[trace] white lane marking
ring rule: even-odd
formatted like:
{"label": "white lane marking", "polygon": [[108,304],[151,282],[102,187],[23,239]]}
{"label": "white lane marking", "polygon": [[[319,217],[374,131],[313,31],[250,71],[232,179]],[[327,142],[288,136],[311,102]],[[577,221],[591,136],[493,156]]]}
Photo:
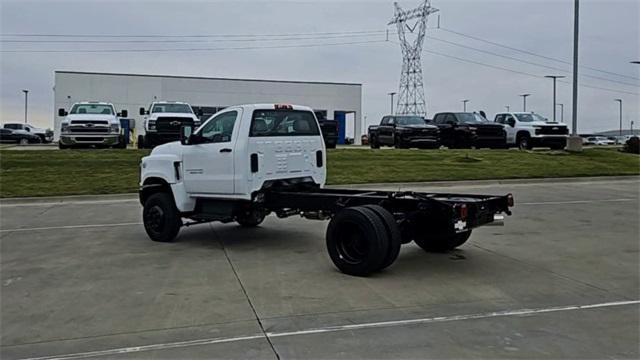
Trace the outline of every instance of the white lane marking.
{"label": "white lane marking", "polygon": [[[458,315],[413,319],[334,326],[289,332],[267,332],[266,335],[271,338],[280,337],[286,337],[333,332],[364,329],[371,328],[388,327],[429,323],[457,321],[498,317],[532,315],[544,313],[611,307],[640,304],[640,300],[631,300],[582,305],[574,305],[544,308],[511,310],[476,314]],[[110,356],[127,353],[195,346],[230,342],[234,342],[264,338],[264,334],[236,337],[203,339],[188,341],[119,348],[88,352],[30,358],[22,360],[64,360],[102,356]]]}
{"label": "white lane marking", "polygon": [[108,204],[112,204],[134,202],[139,202],[139,199],[124,199],[102,200],[98,200],[92,201],[88,200],[84,201],[69,201],[47,202],[19,203],[11,204],[4,204],[0,203],[0,208],[13,207],[39,207],[61,205],[87,205]]}
{"label": "white lane marking", "polygon": [[160,350],[194,346],[215,344],[229,342],[234,342],[264,338],[264,335],[260,334],[261,335],[256,335],[228,338],[220,338],[204,339],[170,343],[156,344],[122,348],[88,352],[63,355],[41,357],[25,359],[26,360],[51,360],[58,359],[63,360],[93,357],[104,356],[112,356],[120,354],[133,353],[145,351]]}
{"label": "white lane marking", "polygon": [[583,200],[577,200],[561,201],[539,202],[530,202],[516,203],[515,205],[545,205],[568,204],[583,204],[587,203],[610,202],[619,202],[634,201],[639,200],[632,198],[620,198],[616,199],[605,199]]}
{"label": "white lane marking", "polygon": [[69,229],[87,228],[110,227],[126,226],[139,225],[143,224],[140,222],[133,222],[129,223],[123,223],[101,224],[74,225],[64,226],[43,227],[27,228],[3,229],[0,230],[0,232],[14,232],[31,231],[46,230]]}

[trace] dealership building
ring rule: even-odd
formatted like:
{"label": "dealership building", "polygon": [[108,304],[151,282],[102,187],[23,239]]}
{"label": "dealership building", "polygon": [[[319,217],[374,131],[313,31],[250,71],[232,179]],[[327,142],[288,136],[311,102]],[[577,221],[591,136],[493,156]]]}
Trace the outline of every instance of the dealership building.
{"label": "dealership building", "polygon": [[310,106],[320,118],[339,120],[339,143],[344,143],[345,137],[353,137],[356,144],[360,144],[360,136],[363,132],[361,119],[362,84],[351,83],[317,82],[219,78],[107,73],[63,71],[55,71],[55,85],[54,130],[56,140],[59,136],[62,117],[58,116],[57,109],[64,108],[68,110],[73,103],[81,101],[101,101],[113,103],[117,111],[124,109],[128,110],[128,118],[134,119],[137,129],[142,128],[142,116],[138,115],[140,107],[148,108],[152,101],[180,101],[190,103],[195,111],[203,110],[202,119],[206,119],[212,114],[228,106],[252,103],[284,103]]}

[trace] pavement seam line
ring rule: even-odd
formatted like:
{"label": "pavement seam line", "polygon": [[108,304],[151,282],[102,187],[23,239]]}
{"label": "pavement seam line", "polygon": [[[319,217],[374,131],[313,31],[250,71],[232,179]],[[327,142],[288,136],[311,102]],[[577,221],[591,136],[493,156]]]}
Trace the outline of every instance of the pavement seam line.
{"label": "pavement seam line", "polygon": [[[253,313],[262,333],[272,350],[275,355],[277,360],[280,360],[280,356],[276,350],[268,334],[265,329],[263,324],[242,282],[236,270],[234,265],[228,255],[228,253],[223,240],[218,236],[216,237],[221,246],[226,259],[250,307]],[[216,232],[210,222],[209,225],[210,228],[214,234],[214,236]]]}
{"label": "pavement seam line", "polygon": [[147,351],[226,343],[273,337],[288,337],[317,334],[330,332],[349,331],[374,328],[424,324],[483,319],[498,317],[523,316],[566,311],[572,311],[632,305],[640,305],[640,300],[627,300],[583,305],[572,305],[543,308],[528,308],[471,314],[440,316],[424,318],[400,320],[331,326],[286,332],[266,332],[262,334],[258,334],[225,338],[209,338],[169,343],[165,343],[119,348],[87,352],[38,357],[25,358],[21,360],[65,360],[132,353]]}

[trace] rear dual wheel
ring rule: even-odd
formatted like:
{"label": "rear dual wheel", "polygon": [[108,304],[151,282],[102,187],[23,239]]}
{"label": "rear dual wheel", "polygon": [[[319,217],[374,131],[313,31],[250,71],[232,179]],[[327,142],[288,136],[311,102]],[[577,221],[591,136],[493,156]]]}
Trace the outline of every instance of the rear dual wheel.
{"label": "rear dual wheel", "polygon": [[348,207],[340,211],[330,222],[327,231],[326,241],[329,254],[336,267],[344,273],[356,276],[366,276],[376,271],[382,270],[392,264],[397,258],[401,243],[401,236],[393,215],[383,208],[376,205]]}

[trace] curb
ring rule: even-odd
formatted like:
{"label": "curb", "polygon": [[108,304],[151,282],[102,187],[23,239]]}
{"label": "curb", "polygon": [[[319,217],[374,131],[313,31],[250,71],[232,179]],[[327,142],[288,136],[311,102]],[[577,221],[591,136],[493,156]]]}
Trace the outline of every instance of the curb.
{"label": "curb", "polygon": [[[542,184],[565,183],[578,183],[599,182],[633,180],[640,180],[640,175],[629,175],[627,176],[609,176],[589,177],[543,178],[507,179],[473,180],[449,181],[417,182],[389,183],[367,183],[335,185],[328,185],[327,188],[388,188],[437,187],[474,186],[502,185],[517,184]],[[106,201],[113,200],[120,200],[124,201],[138,199],[138,193],[123,193],[121,194],[76,195],[45,197],[30,197],[0,198],[0,205],[22,204],[48,202],[54,203],[75,202],[88,202],[98,200]]]}

